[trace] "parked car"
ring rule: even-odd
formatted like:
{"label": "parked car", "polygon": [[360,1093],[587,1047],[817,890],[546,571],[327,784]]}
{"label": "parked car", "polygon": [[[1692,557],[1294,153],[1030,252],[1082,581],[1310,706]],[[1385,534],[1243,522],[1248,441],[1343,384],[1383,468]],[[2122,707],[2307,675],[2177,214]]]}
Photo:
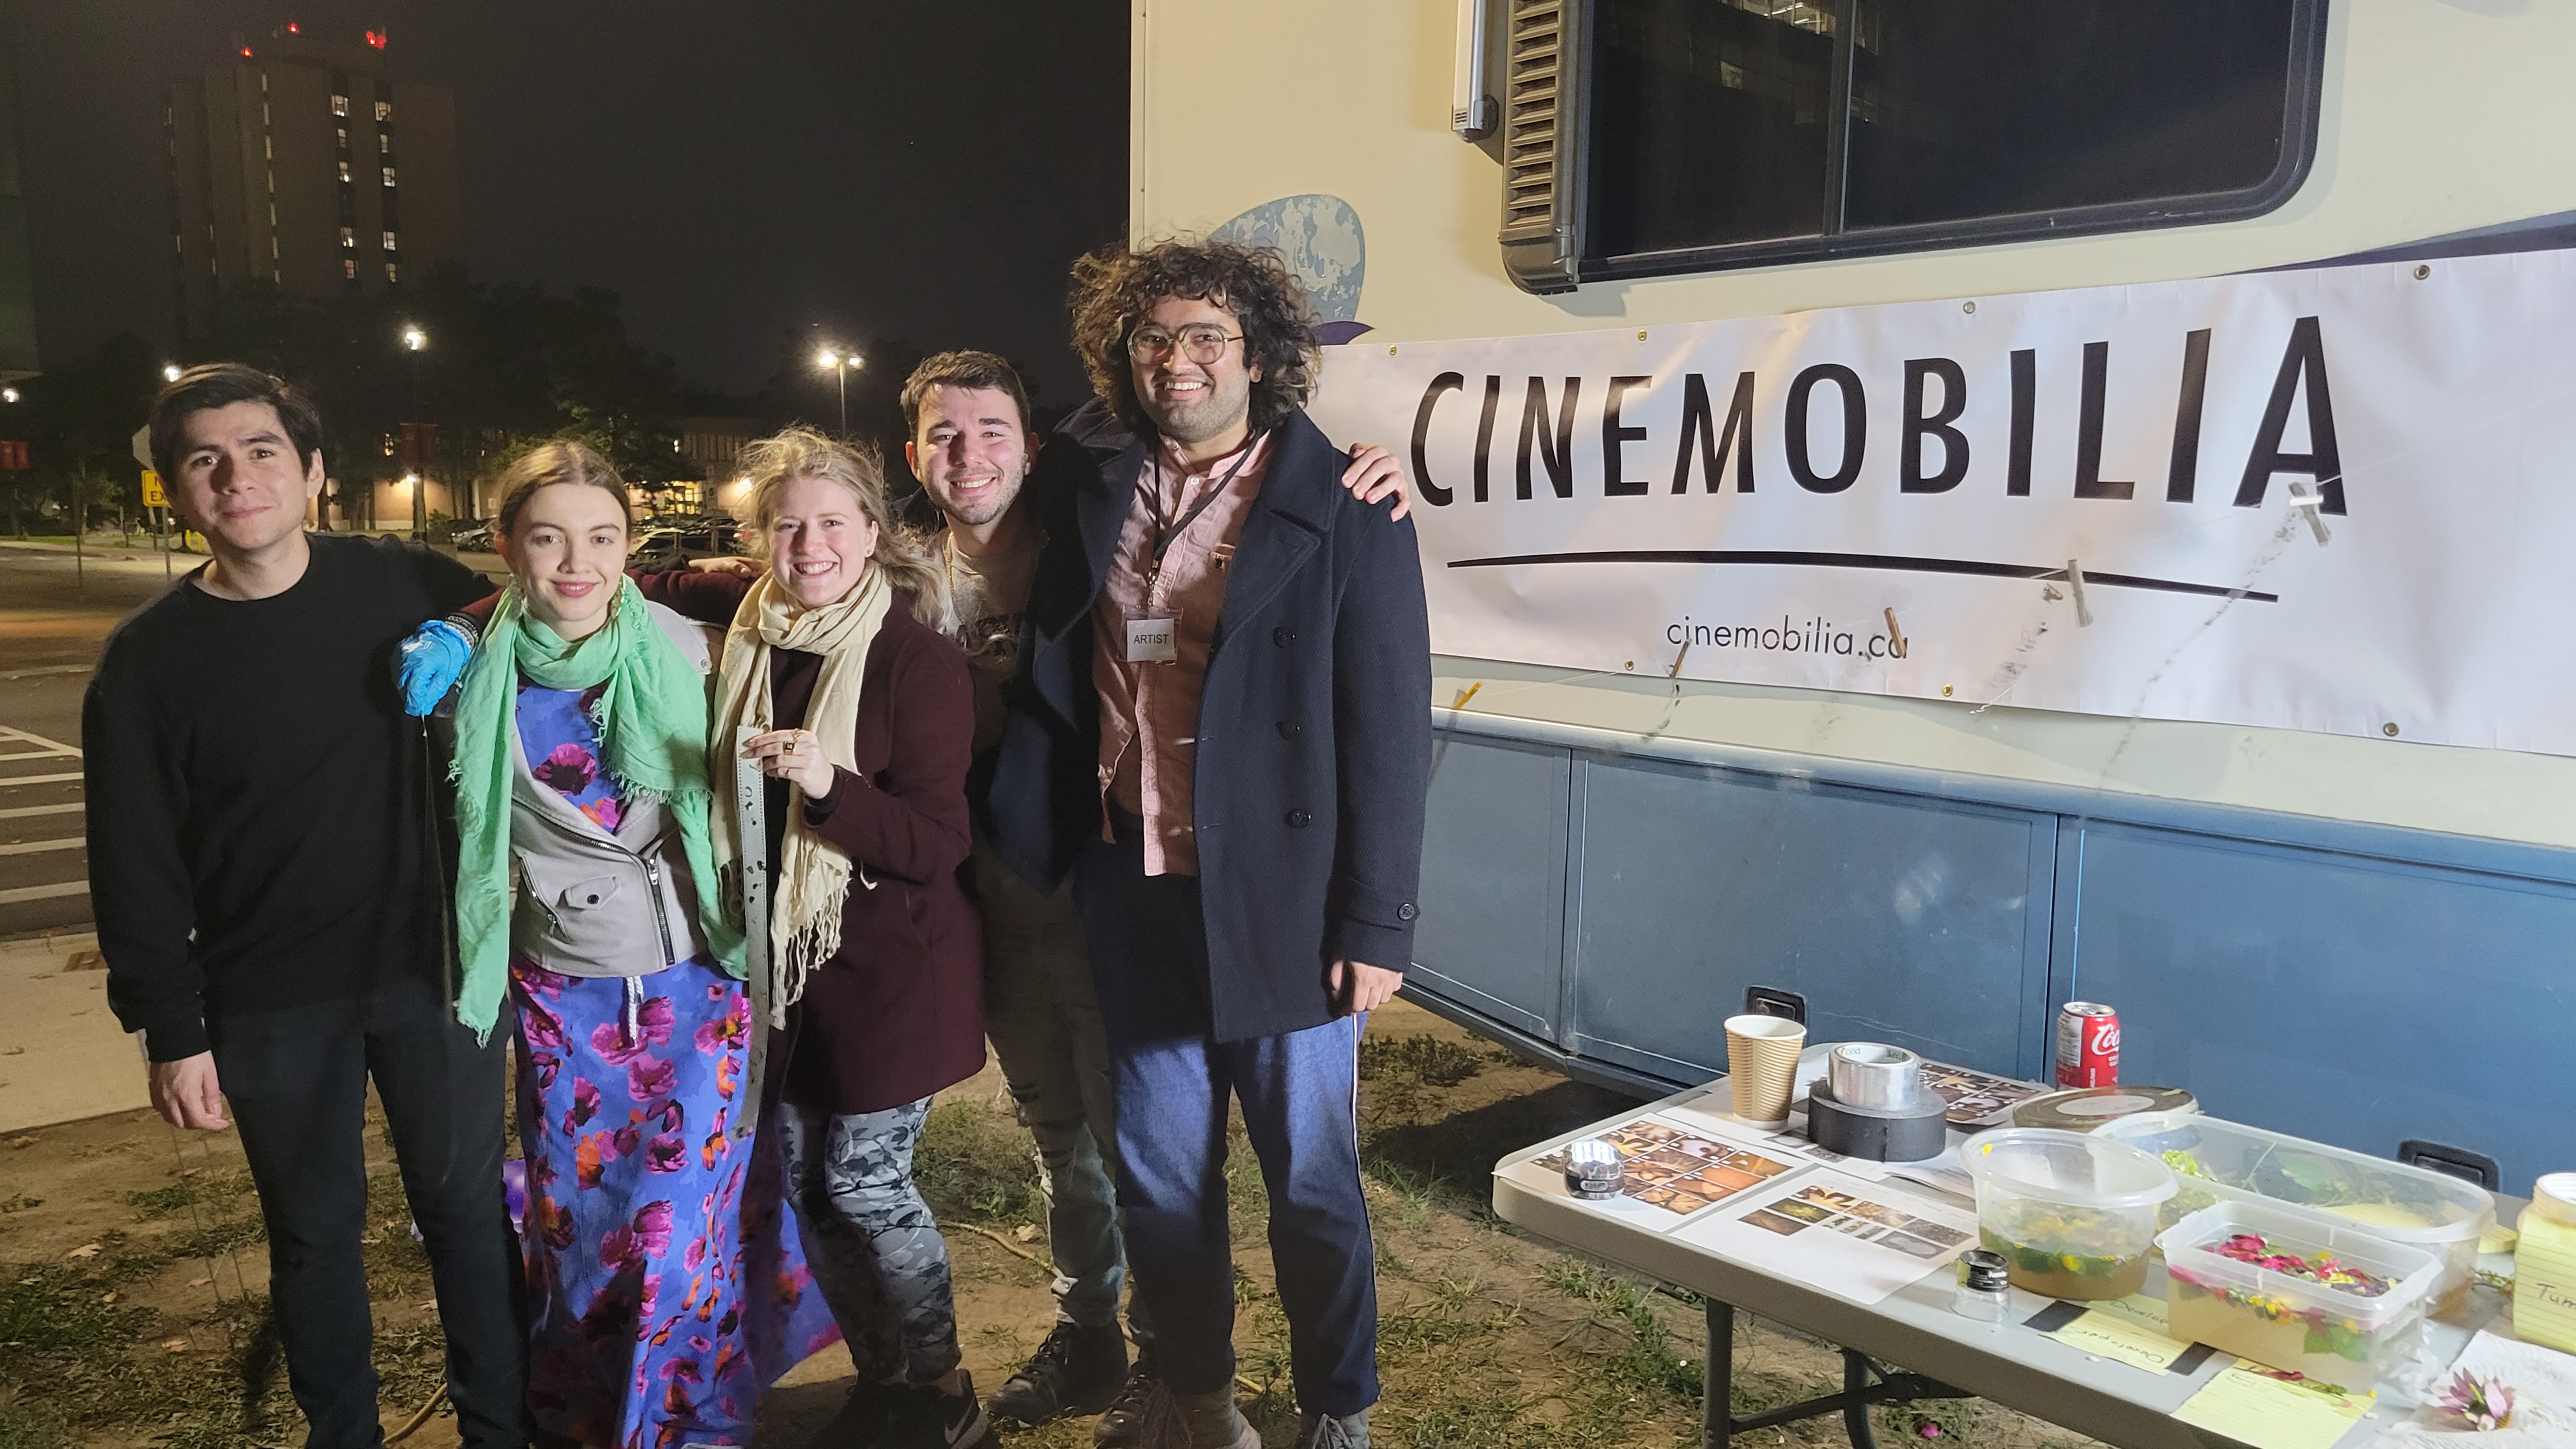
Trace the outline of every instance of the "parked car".
{"label": "parked car", "polygon": [[681,545],[687,557],[734,556],[747,552],[747,542],[742,525],[730,520],[712,520],[683,529],[681,533]]}
{"label": "parked car", "polygon": [[452,546],[460,552],[493,552],[493,528],[487,524],[470,524],[455,530],[450,539]]}
{"label": "parked car", "polygon": [[660,570],[679,564],[690,556],[682,544],[684,536],[680,530],[666,527],[657,527],[646,530],[635,538],[628,560],[630,569],[645,570]]}

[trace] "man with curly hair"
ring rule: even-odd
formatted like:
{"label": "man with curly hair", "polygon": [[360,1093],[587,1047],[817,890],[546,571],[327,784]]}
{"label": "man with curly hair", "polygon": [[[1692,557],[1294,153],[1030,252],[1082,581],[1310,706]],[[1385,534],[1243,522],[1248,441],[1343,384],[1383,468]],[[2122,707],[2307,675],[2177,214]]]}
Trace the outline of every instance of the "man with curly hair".
{"label": "man with curly hair", "polygon": [[[1139,1306],[1128,1315],[1143,1374],[1133,1375],[1118,1319],[1127,1263],[1118,1228],[1110,1057],[1077,908],[1068,887],[1034,891],[994,854],[980,823],[967,872],[983,925],[985,1028],[1022,1122],[1035,1137],[1048,1188],[1046,1226],[1059,1319],[1035,1353],[986,1403],[994,1418],[1029,1424],[1106,1411],[1109,1444],[1130,1440],[1155,1363],[1150,1318]],[[906,462],[940,515],[939,549],[975,687],[975,751],[984,758],[1002,737],[1004,692],[1017,666],[1017,635],[1047,525],[1036,516],[1054,505],[1022,496],[1041,455],[1053,463],[1038,489],[1061,491],[1095,470],[1078,446],[1043,455],[1020,377],[1006,360],[987,351],[948,351],[926,358],[904,382],[899,399],[907,427]],[[1386,448],[1356,446],[1339,481],[1367,503],[1392,494],[1403,509],[1401,472]]]}
{"label": "man with curly hair", "polygon": [[[1410,960],[1430,751],[1427,621],[1414,533],[1336,486],[1343,457],[1303,412],[1319,362],[1303,291],[1273,249],[1170,242],[1087,257],[1075,270],[1073,326],[1100,403],[1060,431],[1057,452],[1087,448],[1032,584],[1009,715],[986,797],[995,851],[1039,889],[1074,879],[1113,1062],[1120,1198],[1136,1288],[1157,1328],[1157,1379],[1142,1432],[1191,1449],[1259,1449],[1232,1399],[1234,1285],[1223,1169],[1229,1096],[1240,1104],[1271,1200],[1270,1237],[1301,1420],[1299,1449],[1365,1449],[1376,1382],[1373,1254],[1356,1153],[1356,1054],[1367,1012],[1392,997]],[[1103,1443],[1137,1432],[1104,1419]]]}

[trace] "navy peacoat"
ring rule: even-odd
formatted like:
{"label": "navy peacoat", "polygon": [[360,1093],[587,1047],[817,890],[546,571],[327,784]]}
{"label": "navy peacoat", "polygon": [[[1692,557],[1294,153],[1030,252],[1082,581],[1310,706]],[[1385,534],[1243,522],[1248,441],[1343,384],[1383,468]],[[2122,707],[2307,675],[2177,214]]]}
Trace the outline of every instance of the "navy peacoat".
{"label": "navy peacoat", "polygon": [[[1347,459],[1301,411],[1278,423],[1262,488],[1239,536],[1201,698],[1194,774],[1194,814],[1216,1040],[1235,1041],[1311,1028],[1334,1018],[1325,972],[1336,958],[1402,971],[1411,965],[1431,742],[1427,618],[1415,529],[1353,499],[1338,482]],[[1047,534],[1021,630],[1022,671],[1011,683],[1005,733],[983,782],[982,818],[997,853],[1032,886],[1054,889],[1102,829],[1092,616],[1152,440],[1130,440],[1112,454],[1099,441],[1112,427],[1095,404],[1070,418],[1042,455],[1035,477]]]}

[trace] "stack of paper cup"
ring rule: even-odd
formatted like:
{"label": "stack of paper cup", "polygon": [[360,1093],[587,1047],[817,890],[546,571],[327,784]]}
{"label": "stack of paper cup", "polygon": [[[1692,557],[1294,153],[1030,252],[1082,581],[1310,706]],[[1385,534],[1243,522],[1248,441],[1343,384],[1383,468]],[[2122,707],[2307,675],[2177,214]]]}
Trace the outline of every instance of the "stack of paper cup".
{"label": "stack of paper cup", "polygon": [[1787,1018],[1760,1014],[1747,1014],[1728,1018],[1724,1025],[1729,1047],[1728,1068],[1735,1114],[1750,1124],[1767,1127],[1785,1126],[1806,1029],[1804,1024]]}

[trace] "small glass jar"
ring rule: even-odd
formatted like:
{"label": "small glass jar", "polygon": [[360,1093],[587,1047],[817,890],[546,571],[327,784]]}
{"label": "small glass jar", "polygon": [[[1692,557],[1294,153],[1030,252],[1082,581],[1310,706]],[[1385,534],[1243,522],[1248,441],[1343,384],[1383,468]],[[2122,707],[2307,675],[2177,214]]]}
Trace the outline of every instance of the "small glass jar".
{"label": "small glass jar", "polygon": [[1604,1138],[1577,1140],[1569,1146],[1564,1173],[1569,1192],[1578,1199],[1590,1201],[1606,1200],[1618,1195],[1624,1185],[1624,1163],[1621,1148],[1614,1142]]}
{"label": "small glass jar", "polygon": [[2002,1323],[2010,1320],[2011,1304],[2008,1276],[2009,1264],[2002,1255],[1986,1249],[1974,1249],[1962,1255],[1958,1285],[1954,1290],[1953,1309],[1961,1316],[1988,1323]]}

